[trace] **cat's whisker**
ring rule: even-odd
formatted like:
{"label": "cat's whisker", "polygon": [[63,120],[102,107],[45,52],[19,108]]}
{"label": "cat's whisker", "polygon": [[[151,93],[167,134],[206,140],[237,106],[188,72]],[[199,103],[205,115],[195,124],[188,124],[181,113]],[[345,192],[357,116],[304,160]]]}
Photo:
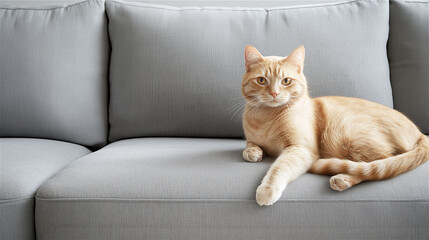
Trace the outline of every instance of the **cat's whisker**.
{"label": "cat's whisker", "polygon": [[225,110],[232,114],[231,119],[231,120],[236,121],[242,120],[241,119],[243,114],[244,108],[245,104],[246,106],[246,101],[243,100],[243,101],[238,102],[234,104],[230,107]]}
{"label": "cat's whisker", "polygon": [[235,100],[240,99],[241,100],[244,98],[242,97],[236,97],[231,99]]}
{"label": "cat's whisker", "polygon": [[244,108],[238,108],[234,113],[231,118],[232,120],[237,121],[241,120],[242,119],[243,111],[244,113]]}
{"label": "cat's whisker", "polygon": [[226,109],[229,109],[235,107],[235,106],[240,104],[241,102],[242,101],[238,102],[237,102],[233,104],[229,107]]}
{"label": "cat's whisker", "polygon": [[234,105],[235,106],[229,107],[229,108],[224,111],[226,111],[230,114],[236,114],[236,112],[242,110],[246,103],[245,102],[241,102]]}
{"label": "cat's whisker", "polygon": [[239,112],[243,110],[244,105],[239,105],[241,106],[238,106],[228,112],[234,116],[237,112]]}
{"label": "cat's whisker", "polygon": [[254,117],[255,115],[259,109],[263,102],[262,100],[259,100],[257,104],[252,108],[252,112],[251,112]]}
{"label": "cat's whisker", "polygon": [[240,120],[243,113],[243,110],[242,109],[238,109],[231,117],[231,119],[235,121]]}

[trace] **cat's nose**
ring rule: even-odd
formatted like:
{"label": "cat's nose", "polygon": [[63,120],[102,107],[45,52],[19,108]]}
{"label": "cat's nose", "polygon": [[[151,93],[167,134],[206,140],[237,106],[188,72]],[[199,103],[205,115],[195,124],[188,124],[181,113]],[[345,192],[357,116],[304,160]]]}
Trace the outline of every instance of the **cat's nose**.
{"label": "cat's nose", "polygon": [[273,96],[273,98],[276,98],[277,94],[278,95],[280,94],[276,92],[270,92],[269,94]]}

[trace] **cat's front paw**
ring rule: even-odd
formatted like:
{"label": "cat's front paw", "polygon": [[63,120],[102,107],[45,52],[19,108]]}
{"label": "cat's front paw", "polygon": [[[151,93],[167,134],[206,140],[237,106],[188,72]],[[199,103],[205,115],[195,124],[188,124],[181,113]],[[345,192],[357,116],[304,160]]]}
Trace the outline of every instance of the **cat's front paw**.
{"label": "cat's front paw", "polygon": [[248,147],[250,148],[246,148],[243,152],[243,157],[246,161],[251,162],[256,162],[261,161],[263,156],[263,152],[261,148],[257,147]]}
{"label": "cat's front paw", "polygon": [[257,188],[256,195],[256,199],[257,203],[261,206],[266,205],[271,205],[277,201],[280,197],[282,193],[282,189],[273,185],[263,184],[262,184]]}

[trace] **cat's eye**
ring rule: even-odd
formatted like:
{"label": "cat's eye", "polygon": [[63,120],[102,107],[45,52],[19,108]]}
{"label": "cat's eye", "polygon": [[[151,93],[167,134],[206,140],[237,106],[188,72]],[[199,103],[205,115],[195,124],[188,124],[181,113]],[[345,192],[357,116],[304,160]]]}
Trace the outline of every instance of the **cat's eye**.
{"label": "cat's eye", "polygon": [[266,79],[262,77],[258,77],[257,79],[257,83],[263,85],[265,85],[267,81]]}
{"label": "cat's eye", "polygon": [[281,83],[284,85],[289,85],[291,83],[292,79],[288,77],[289,78],[284,78]]}

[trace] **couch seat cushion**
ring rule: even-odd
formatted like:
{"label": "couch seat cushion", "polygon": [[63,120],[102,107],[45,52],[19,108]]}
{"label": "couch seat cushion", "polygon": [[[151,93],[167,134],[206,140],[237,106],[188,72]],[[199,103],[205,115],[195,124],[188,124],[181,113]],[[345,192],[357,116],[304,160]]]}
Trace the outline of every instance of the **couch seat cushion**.
{"label": "couch seat cushion", "polygon": [[37,139],[0,138],[0,224],[1,239],[34,239],[34,195],[43,182],[44,182],[71,162],[91,152],[87,148],[74,144],[58,141]]}
{"label": "couch seat cushion", "polygon": [[256,164],[243,161],[241,153],[245,145],[243,140],[179,138],[146,138],[125,140],[113,143],[100,150],[74,162],[41,187],[36,198],[36,223],[38,239],[80,239],[124,239],[128,238],[151,239],[271,239],[288,237],[305,239],[366,238],[384,239],[401,238],[417,238],[428,233],[429,218],[428,214],[429,189],[427,184],[429,165],[425,164],[413,171],[389,180],[363,183],[344,192],[337,192],[330,189],[327,176],[305,174],[289,185],[279,202],[269,207],[260,207],[254,200],[257,187],[273,160],[267,159]]}

